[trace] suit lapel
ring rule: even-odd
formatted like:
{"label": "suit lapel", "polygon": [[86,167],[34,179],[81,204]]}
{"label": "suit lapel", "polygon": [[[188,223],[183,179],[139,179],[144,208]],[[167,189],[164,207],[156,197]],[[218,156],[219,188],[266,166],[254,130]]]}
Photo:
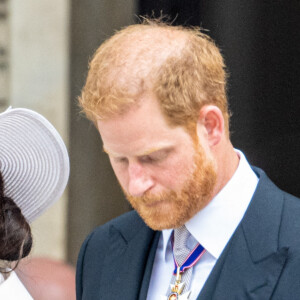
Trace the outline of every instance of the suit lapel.
{"label": "suit lapel", "polygon": [[259,173],[260,179],[258,186],[244,217],[230,241],[221,255],[197,300],[216,299],[268,299],[270,298],[282,271],[287,257],[288,248],[279,245],[279,234],[282,211],[283,211],[283,194],[267,177],[261,170],[255,170]]}
{"label": "suit lapel", "polygon": [[151,252],[153,241],[155,235],[153,231],[146,226],[142,220],[138,217],[136,225],[131,228],[125,228],[120,224],[111,226],[109,232],[109,251],[104,263],[103,268],[102,277],[100,281],[102,286],[99,289],[99,299],[139,299],[139,295],[145,269],[148,260],[149,252]]}
{"label": "suit lapel", "polygon": [[152,272],[153,265],[156,253],[157,246],[159,241],[159,238],[161,234],[161,232],[156,232],[155,236],[152,243],[148,258],[144,273],[144,275],[139,298],[140,300],[144,300],[147,298],[148,290]]}

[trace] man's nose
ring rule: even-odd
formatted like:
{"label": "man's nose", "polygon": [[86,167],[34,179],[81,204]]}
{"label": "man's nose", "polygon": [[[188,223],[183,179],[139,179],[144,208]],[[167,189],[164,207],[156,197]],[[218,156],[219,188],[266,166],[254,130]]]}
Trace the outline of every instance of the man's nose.
{"label": "man's nose", "polygon": [[145,169],[140,164],[136,163],[136,164],[129,165],[128,171],[129,173],[129,180],[128,191],[131,196],[137,197],[141,196],[148,190],[153,186],[153,180],[152,180],[150,175],[148,175]]}

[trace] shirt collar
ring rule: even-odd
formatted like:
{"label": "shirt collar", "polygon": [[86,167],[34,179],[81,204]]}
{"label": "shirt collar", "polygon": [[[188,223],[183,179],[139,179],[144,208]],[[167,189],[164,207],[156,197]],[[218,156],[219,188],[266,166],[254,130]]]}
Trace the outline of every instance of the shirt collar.
{"label": "shirt collar", "polygon": [[[227,183],[223,188],[210,202],[207,206],[200,211],[191,219],[185,224],[188,230],[203,247],[212,255],[213,255],[217,260],[242,219],[250,202],[256,188],[258,181],[257,177],[251,168],[244,155],[240,150],[235,150],[240,159],[238,167],[231,179]],[[163,246],[163,251],[165,257],[166,251],[173,229],[162,230]]]}

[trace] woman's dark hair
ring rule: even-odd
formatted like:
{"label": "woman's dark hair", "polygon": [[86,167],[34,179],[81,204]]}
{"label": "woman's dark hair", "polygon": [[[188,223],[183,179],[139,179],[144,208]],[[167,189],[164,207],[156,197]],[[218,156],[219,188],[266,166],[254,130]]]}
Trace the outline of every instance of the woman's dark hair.
{"label": "woman's dark hair", "polygon": [[[0,260],[12,262],[14,261],[18,262],[21,258],[26,257],[30,252],[32,245],[32,239],[31,230],[29,225],[22,213],[21,210],[11,198],[4,196],[4,184],[3,177],[0,171]],[[0,268],[0,273],[5,271]]]}

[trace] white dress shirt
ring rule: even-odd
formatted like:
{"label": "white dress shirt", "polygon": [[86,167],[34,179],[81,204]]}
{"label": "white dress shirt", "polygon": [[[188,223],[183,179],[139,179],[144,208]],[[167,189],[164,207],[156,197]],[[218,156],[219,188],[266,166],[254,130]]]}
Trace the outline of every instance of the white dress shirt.
{"label": "white dress shirt", "polygon": [[[195,300],[200,292],[215,264],[243,217],[254,193],[258,182],[258,178],[251,168],[242,152],[235,150],[240,159],[238,167],[231,179],[206,207],[199,212],[185,224],[189,231],[194,237],[206,250],[204,254],[193,268],[192,278],[190,287],[191,293],[189,299]],[[161,296],[165,296],[169,287],[173,269],[174,269],[174,264],[170,237],[172,233],[172,229],[168,230],[163,230],[157,248],[148,291],[147,300],[159,300]]]}
{"label": "white dress shirt", "polygon": [[33,300],[29,293],[24,286],[14,271],[12,271],[9,276],[5,281],[3,277],[0,273],[0,299],[7,300]]}

